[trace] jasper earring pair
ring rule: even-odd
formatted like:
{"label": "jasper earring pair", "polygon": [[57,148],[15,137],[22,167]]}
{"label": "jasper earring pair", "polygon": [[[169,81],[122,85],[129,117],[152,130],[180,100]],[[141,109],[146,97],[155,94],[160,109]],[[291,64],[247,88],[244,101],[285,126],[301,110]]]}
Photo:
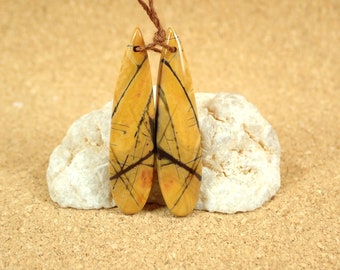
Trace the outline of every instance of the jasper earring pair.
{"label": "jasper earring pair", "polygon": [[122,65],[114,94],[109,150],[109,171],[112,195],[120,211],[126,214],[133,214],[139,212],[144,206],[147,201],[155,175],[154,171],[156,168],[159,185],[166,205],[175,216],[187,216],[194,208],[198,198],[200,188],[202,171],[201,148],[201,138],[199,128],[196,105],[191,78],[179,38],[171,28],[167,30],[166,44],[177,49],[173,52],[163,47],[160,60],[155,103],[154,98],[150,67],[147,50],[139,51],[135,48],[142,48],[145,44],[140,31],[137,27],[123,58]]}

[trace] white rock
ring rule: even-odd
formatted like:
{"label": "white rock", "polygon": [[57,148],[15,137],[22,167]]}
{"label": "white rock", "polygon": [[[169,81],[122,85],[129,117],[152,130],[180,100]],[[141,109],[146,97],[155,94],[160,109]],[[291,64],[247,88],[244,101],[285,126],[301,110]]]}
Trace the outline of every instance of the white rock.
{"label": "white rock", "polygon": [[199,104],[199,119],[202,136],[203,162],[203,176],[200,196],[196,208],[204,210],[230,213],[253,210],[259,207],[276,193],[280,186],[280,146],[276,135],[272,127],[261,115],[256,108],[240,95],[222,94],[205,94],[197,100]]}
{"label": "white rock", "polygon": [[[275,132],[271,126],[261,115],[256,108],[240,95],[223,93],[216,94],[208,93],[197,93],[196,96],[200,126],[202,135],[203,161],[202,185],[196,209],[229,213],[252,210],[259,207],[276,193],[280,186],[280,146]],[[71,126],[61,144],[52,152],[47,172],[47,182],[51,198],[61,206],[85,209],[109,208],[116,205],[111,197],[108,176],[108,150],[110,119],[112,102],[109,102],[99,110],[90,113],[80,118]],[[149,201],[164,204],[159,188],[155,186],[152,191]]]}
{"label": "white rock", "polygon": [[63,207],[71,207],[83,209],[93,209],[113,207],[115,204],[111,199],[110,187],[108,179],[108,151],[110,111],[111,103],[108,103],[102,109],[94,111],[81,117],[75,122],[71,126],[61,144],[57,146],[51,155],[47,172],[47,182],[51,199]]}

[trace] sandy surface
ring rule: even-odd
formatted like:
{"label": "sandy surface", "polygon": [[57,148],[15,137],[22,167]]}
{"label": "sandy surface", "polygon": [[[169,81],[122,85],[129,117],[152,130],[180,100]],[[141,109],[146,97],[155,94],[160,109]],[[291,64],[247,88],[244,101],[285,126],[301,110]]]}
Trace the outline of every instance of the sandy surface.
{"label": "sandy surface", "polygon": [[[150,206],[135,216],[123,216],[117,209],[85,211],[60,208],[49,199],[45,177],[50,153],[63,137],[70,124],[81,115],[101,106],[111,98],[123,53],[135,26],[140,26],[147,41],[151,39],[155,29],[135,0],[79,1],[20,1],[0,0],[0,195],[0,269],[121,269],[125,268],[144,269],[272,269],[340,269],[340,210],[339,169],[340,83],[340,1],[298,1],[245,1],[228,1],[155,0],[163,26],[173,26],[181,37],[188,59],[197,91],[223,91],[240,93],[257,106],[265,118],[269,120],[277,132],[282,148],[282,187],[274,198],[257,211],[229,215],[196,211],[187,218],[173,218],[166,208]],[[150,56],[155,80],[159,56],[152,52]]]}

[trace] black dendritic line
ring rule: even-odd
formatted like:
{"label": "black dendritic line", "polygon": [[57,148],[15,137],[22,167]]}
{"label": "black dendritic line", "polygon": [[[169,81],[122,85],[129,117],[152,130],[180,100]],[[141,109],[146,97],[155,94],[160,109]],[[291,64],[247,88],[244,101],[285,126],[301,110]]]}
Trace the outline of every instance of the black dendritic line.
{"label": "black dendritic line", "polygon": [[186,89],[183,84],[179,78],[177,74],[173,69],[171,65],[168,61],[163,58],[162,57],[161,62],[166,65],[175,77],[176,79],[179,83],[181,87],[182,88],[185,95],[194,113],[195,118],[198,128],[199,126],[199,124],[195,109],[194,110],[194,105],[193,105]]}
{"label": "black dendritic line", "polygon": [[[119,176],[114,183],[114,184],[112,189],[114,190],[116,185],[118,181],[119,178],[121,182],[122,182],[126,189],[130,194],[130,195],[133,199],[138,207],[139,207],[139,203],[138,202],[132,193],[132,189],[131,189],[128,187],[130,183],[127,176],[124,174],[120,176]],[[127,158],[128,158],[127,156],[124,162],[122,167],[119,163],[115,163],[118,164],[121,168],[126,165],[125,164]],[[111,162],[110,162],[112,166],[113,169],[118,173],[118,172],[114,166],[113,166]],[[110,180],[112,180],[111,177]],[[127,179],[124,179],[125,178]]]}
{"label": "black dendritic line", "polygon": [[[150,103],[152,102],[152,98],[153,94],[152,91],[151,92],[148,99],[147,104],[142,114],[141,120],[139,122],[137,126],[137,136],[136,140],[135,147],[134,151],[136,151],[137,146],[138,142],[140,139],[139,138],[141,134],[140,130],[143,123],[145,125],[143,125],[149,133],[149,138],[151,138],[151,140],[147,140],[146,138],[146,142],[143,145],[141,152],[143,154],[148,142],[150,141],[152,144],[152,149],[151,151],[154,155],[154,142],[152,142],[151,126],[150,128],[147,124],[148,123],[150,123],[150,119],[151,117],[149,115]],[[139,166],[135,169],[137,170],[134,178],[131,182],[132,187],[134,187],[136,179],[138,174]],[[136,138],[136,133],[135,136]]]}
{"label": "black dendritic line", "polygon": [[[164,137],[167,142],[168,140],[165,135],[166,132],[169,127],[169,123],[170,124],[173,137],[175,141],[177,153],[179,160],[181,160],[181,157],[179,148],[176,134],[174,124],[172,119],[172,115],[170,113],[169,104],[168,106],[167,100],[165,96],[165,93],[161,86],[159,86],[159,90],[160,94],[159,96],[165,107],[165,111],[168,116],[169,120],[169,122],[167,123],[163,133],[159,141],[157,138],[157,144],[160,144]],[[172,150],[171,149],[170,145],[168,145],[170,150]]]}
{"label": "black dendritic line", "polygon": [[[194,179],[194,175],[189,172],[185,178],[185,182],[184,180],[182,187],[182,190],[180,194],[174,204],[172,208],[170,209],[174,209],[177,205],[190,185],[193,179]],[[194,168],[195,173],[197,169],[200,164],[201,158],[201,156],[195,156],[197,157],[193,160],[194,162],[197,161],[194,167]],[[201,181],[201,176],[200,174],[198,180]],[[193,161],[188,162],[189,163]],[[190,179],[190,180],[187,179],[191,178]]]}
{"label": "black dendritic line", "polygon": [[137,68],[134,74],[127,85],[120,97],[115,106],[112,113],[111,118],[113,117],[117,110],[119,106],[121,101],[125,95],[131,84],[133,80],[134,80],[138,73],[141,69],[141,68],[144,64],[147,59],[148,59],[148,55],[146,54],[141,63],[142,64],[136,65]]}
{"label": "black dendritic line", "polygon": [[[201,175],[194,170],[194,169],[190,167],[186,164],[182,162],[182,161],[175,158],[171,155],[162,149],[158,147],[157,152],[158,150],[158,159],[165,159],[169,160],[173,164],[177,165],[182,168],[189,172],[190,173],[194,175],[200,180],[201,180]],[[191,160],[190,162],[192,162]]]}

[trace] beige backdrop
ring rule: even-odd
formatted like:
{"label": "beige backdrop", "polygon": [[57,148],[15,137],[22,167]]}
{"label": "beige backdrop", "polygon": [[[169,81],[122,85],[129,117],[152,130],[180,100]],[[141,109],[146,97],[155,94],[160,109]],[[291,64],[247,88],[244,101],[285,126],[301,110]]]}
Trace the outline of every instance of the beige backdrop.
{"label": "beige backdrop", "polygon": [[[147,42],[156,30],[135,0],[108,0],[98,1],[84,0],[20,1],[0,0],[0,111],[1,115],[0,142],[0,268],[65,269],[120,269],[124,266],[139,269],[340,269],[339,207],[340,203],[339,181],[340,47],[340,1],[322,0],[309,1],[234,0],[155,0],[155,4],[164,26],[173,26],[180,36],[188,59],[197,91],[223,91],[240,93],[257,106],[265,118],[269,120],[277,132],[282,148],[282,187],[272,200],[256,211],[231,215],[196,211],[187,218],[173,218],[166,208],[153,206],[133,216],[123,216],[117,209],[86,211],[60,208],[49,199],[45,177],[50,152],[59,144],[70,124],[81,115],[101,106],[111,98],[123,53],[135,26],[141,27]],[[159,55],[151,53],[150,57],[155,80]]]}

